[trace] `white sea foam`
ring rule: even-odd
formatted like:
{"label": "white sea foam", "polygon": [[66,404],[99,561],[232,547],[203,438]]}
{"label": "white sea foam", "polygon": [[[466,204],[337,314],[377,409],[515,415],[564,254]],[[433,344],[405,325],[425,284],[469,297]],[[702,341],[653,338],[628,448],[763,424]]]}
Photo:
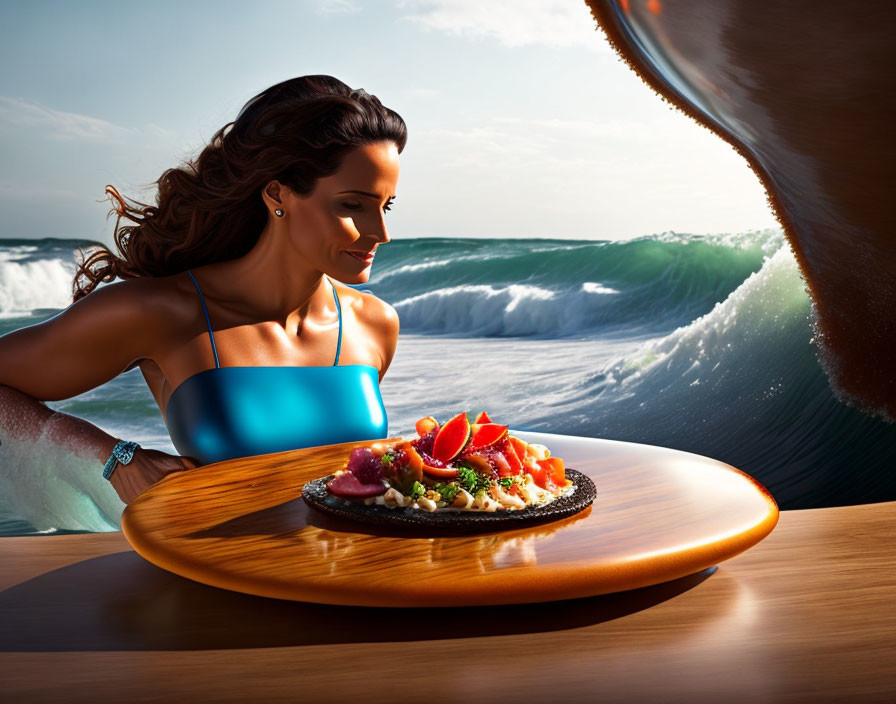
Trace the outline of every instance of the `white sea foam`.
{"label": "white sea foam", "polygon": [[[608,367],[619,385],[629,385],[638,378],[658,372],[671,383],[679,385],[704,378],[719,366],[724,370],[715,374],[736,373],[743,365],[745,354],[759,345],[765,346],[778,335],[782,335],[802,320],[807,319],[810,304],[796,261],[789,247],[782,247],[765,261],[761,269],[750,276],[722,302],[717,303],[711,311],[664,337],[648,342],[635,354]],[[806,341],[810,337],[806,323]],[[713,364],[712,369],[705,368],[708,363]]]}
{"label": "white sea foam", "polygon": [[397,301],[393,304],[400,316],[403,328],[416,332],[441,332],[465,336],[528,336],[532,335],[553,336],[580,335],[594,325],[594,316],[599,314],[603,300],[621,292],[598,282],[583,282],[574,289],[560,292],[529,284],[512,284],[504,286],[481,284],[472,284],[440,288]]}
{"label": "white sea foam", "polygon": [[71,287],[75,269],[74,259],[68,261],[60,258],[23,259],[23,256],[36,251],[37,247],[5,247],[0,250],[0,317],[4,318],[20,316],[39,308],[64,309],[71,303]]}
{"label": "white sea foam", "polygon": [[102,463],[86,455],[79,456],[66,447],[61,447],[40,436],[31,441],[6,434],[2,440],[3,461],[0,473],[0,491],[6,515],[14,515],[26,520],[41,532],[53,532],[59,529],[101,532],[118,530],[124,503],[120,500],[111,483],[102,477]]}

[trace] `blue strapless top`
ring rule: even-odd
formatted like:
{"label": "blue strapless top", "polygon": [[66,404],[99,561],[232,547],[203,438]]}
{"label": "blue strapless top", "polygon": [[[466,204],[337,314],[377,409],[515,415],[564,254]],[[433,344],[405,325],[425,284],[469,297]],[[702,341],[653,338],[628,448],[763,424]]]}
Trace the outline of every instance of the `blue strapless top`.
{"label": "blue strapless top", "polygon": [[386,411],[379,389],[378,370],[371,365],[357,364],[338,366],[342,335],[341,308],[335,286],[331,283],[339,317],[339,334],[335,361],[332,366],[285,367],[257,366],[220,367],[207,308],[195,277],[188,271],[198,291],[206,318],[216,366],[192,375],[176,387],[168,399],[165,420],[172,442],[180,455],[196,458],[202,465],[227,459],[272,453],[292,449],[352,441],[386,438],[388,432]]}

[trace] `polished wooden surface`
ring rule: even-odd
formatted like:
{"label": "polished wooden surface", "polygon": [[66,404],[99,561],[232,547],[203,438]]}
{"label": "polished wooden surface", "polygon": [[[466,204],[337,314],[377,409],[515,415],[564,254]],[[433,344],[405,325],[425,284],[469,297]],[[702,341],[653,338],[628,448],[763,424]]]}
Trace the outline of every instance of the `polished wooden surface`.
{"label": "polished wooden surface", "polygon": [[462,606],[535,602],[597,595],[655,584],[698,572],[752,547],[772,530],[778,518],[777,506],[767,491],[745,473],[713,459],[666,448],[601,439],[512,431],[521,438],[546,445],[552,453],[595,480],[598,499],[580,514],[541,525],[472,535],[448,536],[400,527],[378,528],[326,515],[310,509],[300,497],[303,482],[331,473],[344,464],[356,442],[225,461],[168,477],[129,504],[122,517],[122,531],[138,553],[159,567],[206,584],[255,595],[321,603],[363,606]]}
{"label": "polished wooden surface", "polygon": [[0,690],[9,702],[295,702],[455,702],[563,702],[803,702],[832,701],[891,702],[896,700],[896,530],[896,503],[782,512],[776,529],[756,546],[708,571],[668,583],[610,595],[535,604],[494,607],[398,609],[331,606],[261,598],[205,586],[157,568],[135,553],[121,533],[0,538]]}

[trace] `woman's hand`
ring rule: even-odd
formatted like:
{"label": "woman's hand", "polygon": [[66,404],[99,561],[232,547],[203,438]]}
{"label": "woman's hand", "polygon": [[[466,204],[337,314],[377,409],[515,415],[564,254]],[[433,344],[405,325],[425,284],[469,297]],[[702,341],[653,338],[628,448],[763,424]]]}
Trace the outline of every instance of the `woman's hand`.
{"label": "woman's hand", "polygon": [[123,502],[127,504],[131,502],[145,490],[171,473],[192,469],[201,465],[195,460],[188,457],[170,455],[157,450],[138,447],[135,452],[131,462],[126,465],[117,464],[110,477],[110,481]]}

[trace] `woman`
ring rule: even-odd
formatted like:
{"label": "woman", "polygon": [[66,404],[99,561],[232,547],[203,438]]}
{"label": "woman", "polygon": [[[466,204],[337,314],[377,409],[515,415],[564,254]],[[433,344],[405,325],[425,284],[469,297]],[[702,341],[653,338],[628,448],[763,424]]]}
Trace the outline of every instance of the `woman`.
{"label": "woman", "polygon": [[[273,86],[246,103],[235,121],[220,128],[196,160],[161,174],[156,206],[126,204],[115,189],[107,186],[119,218],[114,233],[120,257],[102,248],[80,263],[73,285],[74,303],[55,318],[0,336],[0,398],[6,418],[44,427],[41,433],[93,453],[125,504],[165,475],[221,459],[316,445],[386,436],[386,418],[378,388],[394,354],[400,325],[394,308],[373,296],[336,282],[359,284],[368,281],[373,252],[389,241],[384,218],[395,193],[407,129],[401,117],[361,89],[354,91],[330,75],[298,77]],[[113,437],[79,418],[50,411],[40,401],[65,399],[93,388],[138,365],[165,419],[179,456],[173,456]],[[99,283],[119,277],[124,280],[95,290]],[[122,216],[137,224],[119,228]]]}

